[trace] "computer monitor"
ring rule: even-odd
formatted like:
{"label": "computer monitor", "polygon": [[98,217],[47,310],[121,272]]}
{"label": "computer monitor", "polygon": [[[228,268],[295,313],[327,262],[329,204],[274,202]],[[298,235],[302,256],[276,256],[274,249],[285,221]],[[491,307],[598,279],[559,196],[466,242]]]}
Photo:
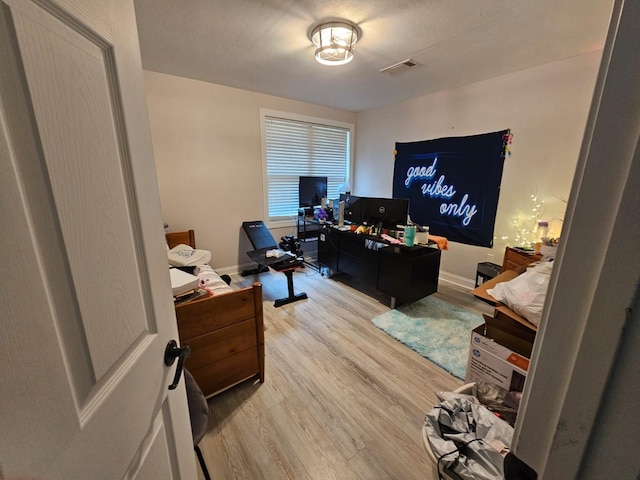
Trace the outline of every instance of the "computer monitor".
{"label": "computer monitor", "polygon": [[362,221],[373,226],[380,226],[385,229],[396,230],[398,225],[407,225],[409,206],[409,200],[397,198],[382,198],[362,197],[361,217]]}
{"label": "computer monitor", "polygon": [[351,224],[360,224],[362,220],[361,219],[361,198],[354,195],[348,194],[340,194],[340,202],[344,202],[344,221]]}
{"label": "computer monitor", "polygon": [[312,208],[321,205],[321,200],[327,197],[327,176],[299,176],[299,208]]}

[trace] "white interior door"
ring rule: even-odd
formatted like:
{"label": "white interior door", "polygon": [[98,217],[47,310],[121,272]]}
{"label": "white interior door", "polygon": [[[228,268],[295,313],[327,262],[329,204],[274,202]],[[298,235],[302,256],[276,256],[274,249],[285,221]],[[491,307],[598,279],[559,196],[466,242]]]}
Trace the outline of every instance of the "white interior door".
{"label": "white interior door", "polygon": [[633,0],[615,0],[609,30],[563,227],[562,238],[551,279],[515,428],[512,453],[544,479],[640,479],[640,461],[636,452],[639,424],[637,410],[640,374],[638,351],[638,297],[640,293],[640,97],[640,2]]}
{"label": "white interior door", "polygon": [[163,361],[165,346],[178,337],[169,282],[161,214],[146,109],[133,2],[129,0],[0,0],[0,261],[0,298],[2,366],[0,370],[0,478],[94,479],[184,479],[195,478],[195,466],[184,387],[168,391],[177,364],[167,368]]}

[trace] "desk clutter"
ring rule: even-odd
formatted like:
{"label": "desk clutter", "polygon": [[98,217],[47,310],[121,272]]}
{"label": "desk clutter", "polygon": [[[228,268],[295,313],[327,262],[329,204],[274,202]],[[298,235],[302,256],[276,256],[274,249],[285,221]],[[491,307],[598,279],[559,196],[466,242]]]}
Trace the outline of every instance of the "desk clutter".
{"label": "desk clutter", "polygon": [[[378,226],[363,224],[346,224],[340,225],[330,221],[319,222],[312,217],[307,218],[298,219],[298,229],[301,237],[306,236],[307,230],[300,227],[300,223],[309,224],[315,224],[321,227],[328,227],[343,232],[349,232],[374,237],[378,237],[384,242],[389,244],[410,246],[419,245],[437,246],[441,250],[448,250],[448,240],[446,237],[431,235],[428,226],[410,225],[411,226],[398,225],[395,230],[391,229],[381,228]],[[407,242],[408,238],[405,234],[408,226],[410,228],[415,227],[415,234],[412,241]]]}
{"label": "desk clutter", "polygon": [[[355,225],[329,225],[340,231],[349,231],[358,234],[373,236],[378,236],[384,241],[390,244],[399,244],[411,247],[415,245],[432,246],[434,245],[441,250],[448,250],[448,239],[444,237],[429,234],[429,227],[416,225],[410,226],[397,226],[398,230],[381,229],[374,226],[362,225]],[[406,233],[407,227],[415,227],[415,233],[412,241],[407,238]]]}

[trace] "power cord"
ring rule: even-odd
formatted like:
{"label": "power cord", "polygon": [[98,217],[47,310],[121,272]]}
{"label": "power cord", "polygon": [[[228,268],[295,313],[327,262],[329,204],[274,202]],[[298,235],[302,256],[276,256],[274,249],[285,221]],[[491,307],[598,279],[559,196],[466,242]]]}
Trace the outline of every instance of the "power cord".
{"label": "power cord", "polygon": [[436,468],[438,475],[439,480],[444,480],[441,474],[439,466],[442,459],[447,456],[452,454],[458,452],[464,455],[467,455],[467,446],[472,443],[478,441],[484,441],[481,439],[473,439],[455,448],[456,449],[446,453],[439,456],[437,460]]}

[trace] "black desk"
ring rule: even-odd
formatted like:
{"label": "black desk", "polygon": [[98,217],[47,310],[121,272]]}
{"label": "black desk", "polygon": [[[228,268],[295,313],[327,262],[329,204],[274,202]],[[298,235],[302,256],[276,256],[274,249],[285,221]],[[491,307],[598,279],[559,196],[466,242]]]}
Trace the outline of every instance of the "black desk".
{"label": "black desk", "polygon": [[318,263],[332,271],[332,277],[381,300],[389,299],[391,308],[395,308],[396,300],[405,303],[412,303],[437,291],[441,253],[439,249],[428,246],[417,245],[412,247],[401,245],[391,245],[378,237],[358,234],[330,227],[326,227],[321,230],[318,243]]}

